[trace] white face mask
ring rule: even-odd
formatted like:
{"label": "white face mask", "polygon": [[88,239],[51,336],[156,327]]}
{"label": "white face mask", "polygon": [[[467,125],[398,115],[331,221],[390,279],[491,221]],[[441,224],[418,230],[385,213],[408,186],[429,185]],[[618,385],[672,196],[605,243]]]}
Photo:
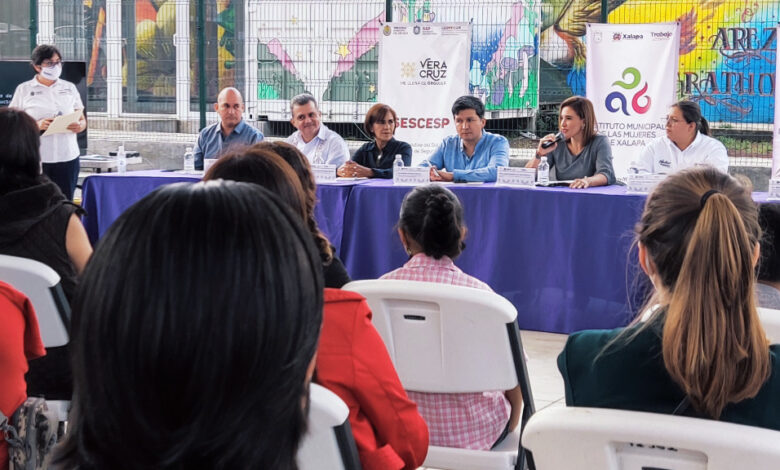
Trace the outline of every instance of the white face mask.
{"label": "white face mask", "polygon": [[58,64],[53,66],[47,67],[42,67],[40,72],[42,76],[48,80],[56,81],[60,77],[62,70],[62,64]]}

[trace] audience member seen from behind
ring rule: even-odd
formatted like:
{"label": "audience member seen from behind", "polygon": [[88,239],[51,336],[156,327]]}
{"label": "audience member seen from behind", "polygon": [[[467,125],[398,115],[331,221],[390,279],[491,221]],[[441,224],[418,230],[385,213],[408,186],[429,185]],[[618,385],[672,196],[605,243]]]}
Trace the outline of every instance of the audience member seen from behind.
{"label": "audience member seen from behind", "polygon": [[194,149],[195,169],[204,170],[204,159],[216,159],[233,145],[250,145],[263,140],[264,136],[260,131],[250,125],[243,119],[244,103],[241,93],[235,87],[226,87],[220,91],[214,108],[220,118],[219,122],[206,127],[200,132]]}
{"label": "audience member seen from behind", "polygon": [[[463,286],[492,291],[487,284],[462,272],[452,261],[463,251],[466,232],[463,217],[463,209],[457,197],[449,190],[439,185],[415,187],[403,200],[398,227],[399,237],[410,258],[404,266],[384,275],[381,279],[394,279],[433,282]],[[416,402],[429,427],[431,445],[485,450],[493,447],[518,425],[521,410],[522,398],[520,387],[511,390],[477,393],[441,394],[409,392],[409,396]]]}
{"label": "audience member seen from behind", "polygon": [[615,184],[615,177],[609,140],[604,136],[598,134],[598,127],[593,106],[587,98],[580,96],[572,96],[561,103],[560,111],[559,132],[562,136],[561,140],[546,149],[541,146],[546,142],[556,142],[556,134],[549,134],[542,138],[537,149],[535,158],[528,162],[526,168],[535,168],[539,165],[542,156],[546,156],[551,169],[555,169],[555,179],[564,181],[573,180],[568,187],[578,189]]}
{"label": "audience member seen from behind", "polygon": [[321,122],[321,114],[318,108],[316,100],[311,94],[303,93],[292,98],[290,106],[292,116],[291,123],[297,130],[287,138],[286,142],[292,144],[305,155],[311,164],[326,164],[340,166],[349,159],[349,150],[344,139]]}
{"label": "audience member seen from behind", "polygon": [[670,174],[683,169],[699,165],[709,165],[725,173],[728,173],[728,157],[726,148],[721,142],[714,138],[710,137],[710,130],[708,122],[702,115],[700,107],[697,103],[691,101],[683,100],[672,105],[666,119],[666,134],[648,143],[641,152],[638,160],[632,162],[630,168],[635,173]]}
{"label": "audience member seen from behind", "polygon": [[759,307],[780,310],[780,250],[777,249],[780,242],[780,210],[780,205],[768,203],[764,203],[759,206],[759,223],[763,232],[760,245],[761,256],[758,267],[756,289]]}
{"label": "audience member seen from behind", "polygon": [[564,380],[567,405],[615,408],[649,412],[685,414],[780,430],[780,345],[770,345],[757,315],[754,291],[754,269],[758,260],[760,232],[756,208],[749,191],[730,176],[710,167],[678,171],[659,184],[648,198],[636,229],[639,263],[656,288],[649,305],[660,305],[646,322],[614,330],[593,330],[571,334],[557,362]]}
{"label": "audience member seen from behind", "polygon": [[311,238],[300,222],[300,216],[267,189],[252,184],[224,181],[164,186],[150,194],[122,214],[106,233],[88,266],[74,304],[72,342],[75,389],[74,409],[66,439],[55,457],[55,469],[167,469],[198,468],[221,469],[253,468],[296,469],[295,456],[306,427],[308,392],[322,317],[322,279],[319,259]]}
{"label": "audience member seen from behind", "polygon": [[[8,284],[0,281],[0,331],[2,331],[2,340],[0,340],[0,389],[0,412],[7,417],[11,417],[18,407],[22,405],[27,397],[26,392],[25,374],[28,369],[28,360],[43,356],[45,352],[39,332],[38,324],[34,310],[29,300],[21,293]],[[5,470],[9,469],[8,448],[3,433],[0,433],[0,470]]]}
{"label": "audience member seen from behind", "polygon": [[[316,197],[316,190],[307,161],[299,151],[289,144],[263,142],[250,147],[236,148],[219,159],[205,175],[204,180],[224,179],[254,183],[265,187],[281,197],[292,206],[297,214],[301,214],[302,220],[308,228],[319,250],[326,287],[339,288],[351,280],[342,263],[335,255],[329,241],[319,230],[313,214]],[[295,162],[295,166],[288,164],[289,161]]]}
{"label": "audience member seen from behind", "polygon": [[405,167],[411,165],[412,149],[408,143],[396,140],[393,136],[398,124],[398,119],[394,110],[386,104],[378,103],[371,107],[367,113],[364,122],[364,131],[374,140],[360,147],[349,162],[348,161],[338,169],[338,176],[347,177],[392,178],[395,159],[396,155],[401,155]]}
{"label": "audience member seen from behind", "polygon": [[[350,423],[364,469],[387,469],[416,468],[421,465],[427,452],[427,429],[414,404],[406,395],[383,343],[371,322],[371,313],[364,298],[358,294],[336,289],[324,289],[324,315],[317,362],[317,381],[339,395],[350,407]],[[296,214],[304,214],[308,204],[298,177],[293,170],[280,156],[273,152],[271,144],[260,144],[226,154],[213,165],[205,176],[205,180],[230,179],[256,183],[265,187],[281,197]],[[277,144],[296,153],[296,149],[287,144]]]}
{"label": "audience member seen from behind", "polygon": [[[70,301],[74,294],[78,275],[84,268],[92,252],[91,246],[79,216],[83,211],[64,196],[57,185],[41,174],[40,141],[40,132],[33,118],[23,111],[12,108],[0,108],[0,141],[3,145],[0,155],[0,254],[29,258],[43,263],[55,270],[60,277],[65,296]],[[70,399],[72,386],[67,347],[48,348],[46,357],[31,362],[27,378],[28,394],[32,396],[42,395],[49,399]]]}
{"label": "audience member seen from behind", "polygon": [[509,144],[505,137],[484,131],[486,120],[484,116],[484,104],[474,96],[466,95],[456,99],[451,109],[457,133],[444,139],[437,149],[423,165],[431,165],[430,174],[430,181],[480,182],[494,182],[497,178],[497,167],[508,165]]}

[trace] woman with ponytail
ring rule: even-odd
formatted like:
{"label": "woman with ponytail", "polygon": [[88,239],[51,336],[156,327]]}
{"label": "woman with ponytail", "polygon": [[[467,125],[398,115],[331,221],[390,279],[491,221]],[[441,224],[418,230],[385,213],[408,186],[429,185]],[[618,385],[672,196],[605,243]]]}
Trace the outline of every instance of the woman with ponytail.
{"label": "woman with ponytail", "polygon": [[[462,207],[459,200],[451,191],[440,185],[418,186],[407,194],[403,201],[397,230],[410,259],[404,266],[384,275],[381,279],[392,279],[434,282],[492,291],[487,284],[462,272],[452,261],[465,249],[464,239],[466,232]],[[415,401],[429,428],[431,445],[486,450],[497,444],[516,427],[519,421],[522,399],[520,387],[507,391],[494,391],[479,393],[441,394],[409,392],[410,398]]]}
{"label": "woman with ponytail", "polygon": [[659,184],[647,200],[643,214],[635,229],[640,266],[656,287],[648,305],[657,306],[646,320],[623,329],[585,331],[572,334],[557,362],[564,379],[567,405],[616,408],[663,413],[684,414],[780,430],[780,345],[770,346],[757,315],[754,288],[755,278],[754,269],[759,256],[760,231],[756,208],[748,190],[731,177],[712,168],[699,168],[679,172]]}
{"label": "woman with ponytail", "polygon": [[682,100],[672,105],[666,119],[666,135],[658,138],[647,144],[640,155],[639,159],[631,163],[630,170],[636,173],[670,174],[683,169],[696,166],[711,166],[724,173],[728,173],[728,157],[726,148],[720,141],[710,136],[710,130],[708,122],[702,115],[700,106],[692,101]]}

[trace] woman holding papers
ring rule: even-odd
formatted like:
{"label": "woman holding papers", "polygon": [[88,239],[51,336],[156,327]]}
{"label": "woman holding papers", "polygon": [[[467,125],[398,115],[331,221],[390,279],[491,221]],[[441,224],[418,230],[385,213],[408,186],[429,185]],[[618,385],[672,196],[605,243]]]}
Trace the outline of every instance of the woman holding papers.
{"label": "woman holding papers", "polygon": [[710,166],[676,172],[659,184],[648,198],[642,216],[635,228],[639,263],[656,290],[647,305],[659,305],[644,322],[638,322],[626,328],[577,332],[570,336],[557,361],[564,380],[566,404],[572,406],[603,407],[672,414],[682,414],[780,430],[780,345],[770,345],[757,313],[754,270],[759,258],[759,241],[761,237],[756,206],[749,190],[732,177]]}
{"label": "woman holding papers", "polygon": [[[68,199],[72,199],[79,172],[79,149],[77,141],[77,134],[85,130],[87,125],[82,113],[72,114],[85,108],[74,84],[60,78],[62,70],[62,57],[58,49],[51,45],[39,45],[32,51],[31,63],[36,73],[34,78],[17,86],[9,106],[24,110],[36,120],[39,129],[43,134],[40,143],[40,152],[43,165],[43,171],[53,182],[57,184]],[[45,134],[57,116],[69,116],[72,122],[59,122],[64,125],[58,128],[55,133]]]}
{"label": "woman holding papers", "polygon": [[561,102],[560,119],[560,132],[556,134],[549,134],[540,141],[535,157],[525,167],[536,168],[542,156],[546,156],[551,169],[555,168],[557,180],[564,181],[572,180],[569,187],[577,189],[614,184],[615,178],[609,141],[605,136],[597,134],[597,125],[593,105],[586,97],[573,96]]}
{"label": "woman holding papers", "polygon": [[371,107],[365,116],[364,125],[364,130],[373,140],[360,147],[349,162],[348,161],[337,170],[338,176],[347,177],[392,178],[393,174],[393,165],[396,155],[401,155],[405,167],[411,165],[412,149],[408,143],[395,140],[393,136],[398,124],[397,115],[391,107],[385,104],[378,103]]}
{"label": "woman holding papers", "polygon": [[[466,232],[461,203],[452,192],[441,185],[433,184],[425,186],[419,186],[406,195],[402,204],[398,229],[400,238],[410,258],[404,266],[384,275],[381,279],[391,279],[432,282],[476,288],[491,291],[490,287],[483,282],[462,272],[453,262],[465,246],[463,242]],[[446,394],[409,392],[410,398],[415,401],[429,428],[431,445],[470,449],[487,450],[497,444],[516,427],[519,421],[522,399],[520,387],[505,391],[487,391],[479,393]]]}

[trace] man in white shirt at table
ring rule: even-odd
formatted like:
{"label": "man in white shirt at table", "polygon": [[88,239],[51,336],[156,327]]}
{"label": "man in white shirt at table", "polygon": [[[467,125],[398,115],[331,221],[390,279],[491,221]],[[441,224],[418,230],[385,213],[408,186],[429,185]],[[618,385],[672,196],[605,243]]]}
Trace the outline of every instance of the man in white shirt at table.
{"label": "man in white shirt at table", "polygon": [[306,93],[295,96],[291,101],[292,125],[298,130],[287,138],[286,142],[296,146],[308,159],[311,164],[327,164],[339,167],[349,159],[350,155],[346,142],[337,134],[329,129],[320,121],[321,115],[314,97],[310,94]]}
{"label": "man in white shirt at table", "polygon": [[647,144],[641,152],[639,159],[632,162],[629,168],[630,172],[637,173],[670,174],[689,167],[704,165],[709,165],[725,173],[728,173],[728,157],[726,148],[720,141],[709,136],[710,131],[708,121],[702,116],[700,106],[695,102],[683,100],[672,105],[667,116],[666,125],[666,135],[656,139]]}

